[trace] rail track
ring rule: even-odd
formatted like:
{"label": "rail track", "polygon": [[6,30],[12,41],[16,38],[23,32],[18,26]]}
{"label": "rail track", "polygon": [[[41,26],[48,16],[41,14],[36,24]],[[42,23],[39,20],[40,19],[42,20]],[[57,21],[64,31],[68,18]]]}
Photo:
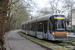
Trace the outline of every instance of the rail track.
{"label": "rail track", "polygon": [[73,50],[75,50],[75,39],[74,41],[75,38],[73,37],[69,37],[68,40],[60,41],[55,41],[45,40],[48,42],[53,43],[60,46],[68,48],[73,48]]}
{"label": "rail track", "polygon": [[[54,45],[61,46],[67,48],[69,48],[73,50],[75,50],[75,42],[74,38],[70,38],[69,36],[68,40],[60,41],[56,41],[44,40],[42,41],[45,41],[49,43],[56,44]],[[31,40],[31,41],[36,43],[37,42],[33,41],[30,39],[26,37],[24,38],[26,38],[30,40]],[[43,47],[46,48],[49,50],[52,48]],[[42,47],[44,46],[42,45],[41,45]]]}

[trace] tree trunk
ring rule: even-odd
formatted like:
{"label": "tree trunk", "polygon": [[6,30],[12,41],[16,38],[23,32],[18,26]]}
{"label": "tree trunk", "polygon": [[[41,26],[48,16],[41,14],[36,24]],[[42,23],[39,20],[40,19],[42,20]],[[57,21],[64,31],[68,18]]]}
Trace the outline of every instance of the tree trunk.
{"label": "tree trunk", "polygon": [[5,19],[7,15],[7,12],[8,0],[0,0],[0,50],[4,50],[4,46],[3,48],[4,42],[4,31]]}

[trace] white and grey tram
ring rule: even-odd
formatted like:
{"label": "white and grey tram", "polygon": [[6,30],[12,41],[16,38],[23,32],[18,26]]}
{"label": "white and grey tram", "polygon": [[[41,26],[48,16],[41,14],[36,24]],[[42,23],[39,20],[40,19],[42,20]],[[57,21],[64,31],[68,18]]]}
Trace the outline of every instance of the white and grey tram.
{"label": "white and grey tram", "polygon": [[38,17],[40,18],[30,20],[23,23],[22,24],[21,30],[23,33],[28,34],[32,36],[34,36],[40,39],[54,40],[67,40],[67,35],[66,24],[66,20],[64,15],[44,15],[46,16]]}

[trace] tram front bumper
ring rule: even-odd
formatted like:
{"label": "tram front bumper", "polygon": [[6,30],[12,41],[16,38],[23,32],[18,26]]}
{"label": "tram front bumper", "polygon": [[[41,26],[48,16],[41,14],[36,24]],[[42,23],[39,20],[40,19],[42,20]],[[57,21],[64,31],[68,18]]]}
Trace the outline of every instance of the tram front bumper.
{"label": "tram front bumper", "polygon": [[53,36],[53,39],[56,40],[67,40],[69,38],[66,36]]}

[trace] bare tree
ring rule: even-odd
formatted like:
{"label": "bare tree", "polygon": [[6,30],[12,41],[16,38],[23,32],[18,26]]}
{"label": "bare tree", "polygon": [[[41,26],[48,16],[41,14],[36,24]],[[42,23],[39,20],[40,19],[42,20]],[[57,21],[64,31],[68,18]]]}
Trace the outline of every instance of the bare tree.
{"label": "bare tree", "polygon": [[5,19],[7,14],[7,10],[8,2],[10,0],[0,0],[0,48],[1,46],[0,50],[4,50],[4,45],[3,47],[4,43],[4,31]]}
{"label": "bare tree", "polygon": [[[23,4],[22,0],[10,0],[9,5],[8,5],[8,17],[6,18],[7,20],[6,20],[6,25],[8,25],[8,27],[6,26],[6,28],[8,28],[9,30],[11,29],[17,27],[18,24],[21,24],[23,22],[29,19],[29,14],[28,14],[27,8],[30,8],[30,6],[28,2],[24,2]],[[25,3],[25,5],[24,4]],[[23,0],[24,1],[24,0]],[[17,22],[18,22],[18,23]],[[17,23],[17,24],[16,24]]]}

